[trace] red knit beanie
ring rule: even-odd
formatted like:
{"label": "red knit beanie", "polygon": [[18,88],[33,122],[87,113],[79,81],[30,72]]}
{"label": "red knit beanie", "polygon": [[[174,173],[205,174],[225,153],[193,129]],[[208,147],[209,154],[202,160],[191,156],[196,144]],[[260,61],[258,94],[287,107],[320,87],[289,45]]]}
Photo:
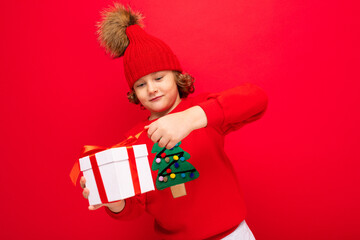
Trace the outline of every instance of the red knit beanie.
{"label": "red knit beanie", "polygon": [[136,81],[140,78],[151,73],[164,70],[176,70],[182,73],[182,69],[176,56],[168,46],[163,41],[148,34],[142,29],[142,15],[131,10],[129,6],[127,10],[123,5],[114,2],[114,7],[111,7],[102,12],[103,17],[102,21],[97,24],[100,44],[105,47],[106,51],[111,54],[114,58],[124,56],[123,62],[124,66],[125,77],[131,90]]}

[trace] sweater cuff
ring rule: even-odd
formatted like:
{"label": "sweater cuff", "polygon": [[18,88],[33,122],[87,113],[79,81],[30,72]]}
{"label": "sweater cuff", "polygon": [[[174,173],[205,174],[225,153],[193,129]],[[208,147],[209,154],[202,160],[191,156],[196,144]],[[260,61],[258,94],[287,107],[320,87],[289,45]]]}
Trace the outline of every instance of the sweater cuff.
{"label": "sweater cuff", "polygon": [[113,212],[107,207],[106,206],[104,207],[106,212],[113,218],[117,219],[121,219],[125,216],[129,215],[129,211],[131,210],[131,207],[126,205],[129,205],[129,200],[127,200],[129,199],[125,200],[125,205],[122,211],[118,213]]}
{"label": "sweater cuff", "polygon": [[224,114],[222,109],[220,105],[216,99],[209,99],[209,100],[199,103],[198,106],[200,106],[204,111],[206,115],[207,119],[207,126],[215,127],[216,126],[220,126],[223,124],[224,118]]}

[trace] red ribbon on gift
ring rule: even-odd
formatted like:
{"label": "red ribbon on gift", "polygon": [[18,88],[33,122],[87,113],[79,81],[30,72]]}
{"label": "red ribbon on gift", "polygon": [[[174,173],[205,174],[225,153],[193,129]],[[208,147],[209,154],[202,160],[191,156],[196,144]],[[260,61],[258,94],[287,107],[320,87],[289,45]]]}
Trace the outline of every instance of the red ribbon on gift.
{"label": "red ribbon on gift", "polygon": [[[106,148],[94,145],[84,145],[80,158],[81,157],[89,156],[92,168],[97,186],[99,193],[101,201],[104,203],[108,202],[104,186],[96,159],[95,154],[96,153],[107,149],[119,147],[126,147],[129,159],[130,170],[133,182],[134,187],[135,195],[137,195],[141,193],[139,180],[134,152],[131,145],[138,141],[139,136],[145,131],[143,130],[134,136],[130,136],[123,141],[109,148]],[[73,166],[72,171],[71,169],[70,176],[71,180],[75,186],[79,175],[80,171],[79,161],[76,161]]]}

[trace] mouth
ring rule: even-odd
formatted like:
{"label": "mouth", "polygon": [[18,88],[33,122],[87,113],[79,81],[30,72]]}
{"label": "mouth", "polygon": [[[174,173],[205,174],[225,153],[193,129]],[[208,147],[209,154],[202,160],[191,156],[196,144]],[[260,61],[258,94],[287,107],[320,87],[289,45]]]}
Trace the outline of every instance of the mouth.
{"label": "mouth", "polygon": [[159,96],[155,97],[149,100],[150,101],[152,102],[155,101],[159,100],[162,96]]}

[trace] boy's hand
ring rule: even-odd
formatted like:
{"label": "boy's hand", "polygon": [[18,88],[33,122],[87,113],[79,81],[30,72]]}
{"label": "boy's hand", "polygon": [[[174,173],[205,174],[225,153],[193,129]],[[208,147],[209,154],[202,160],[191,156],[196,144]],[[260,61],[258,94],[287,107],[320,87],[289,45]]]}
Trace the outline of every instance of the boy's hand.
{"label": "boy's hand", "polygon": [[159,147],[165,147],[169,149],[173,148],[176,144],[182,140],[187,136],[194,130],[207,126],[207,118],[205,113],[202,108],[198,106],[194,106],[184,111],[176,113],[165,115],[149,125],[143,128],[148,129],[148,136],[154,143],[158,142]]}
{"label": "boy's hand", "polygon": [[[98,209],[103,206],[104,206],[108,207],[111,211],[117,213],[122,211],[125,206],[125,201],[123,200],[122,200],[115,202],[111,203],[99,204],[95,205],[91,205],[87,208],[90,210],[94,210]],[[80,180],[80,184],[83,189],[83,194],[84,198],[88,199],[89,193],[90,193],[88,188],[86,188],[86,181],[83,175]]]}

